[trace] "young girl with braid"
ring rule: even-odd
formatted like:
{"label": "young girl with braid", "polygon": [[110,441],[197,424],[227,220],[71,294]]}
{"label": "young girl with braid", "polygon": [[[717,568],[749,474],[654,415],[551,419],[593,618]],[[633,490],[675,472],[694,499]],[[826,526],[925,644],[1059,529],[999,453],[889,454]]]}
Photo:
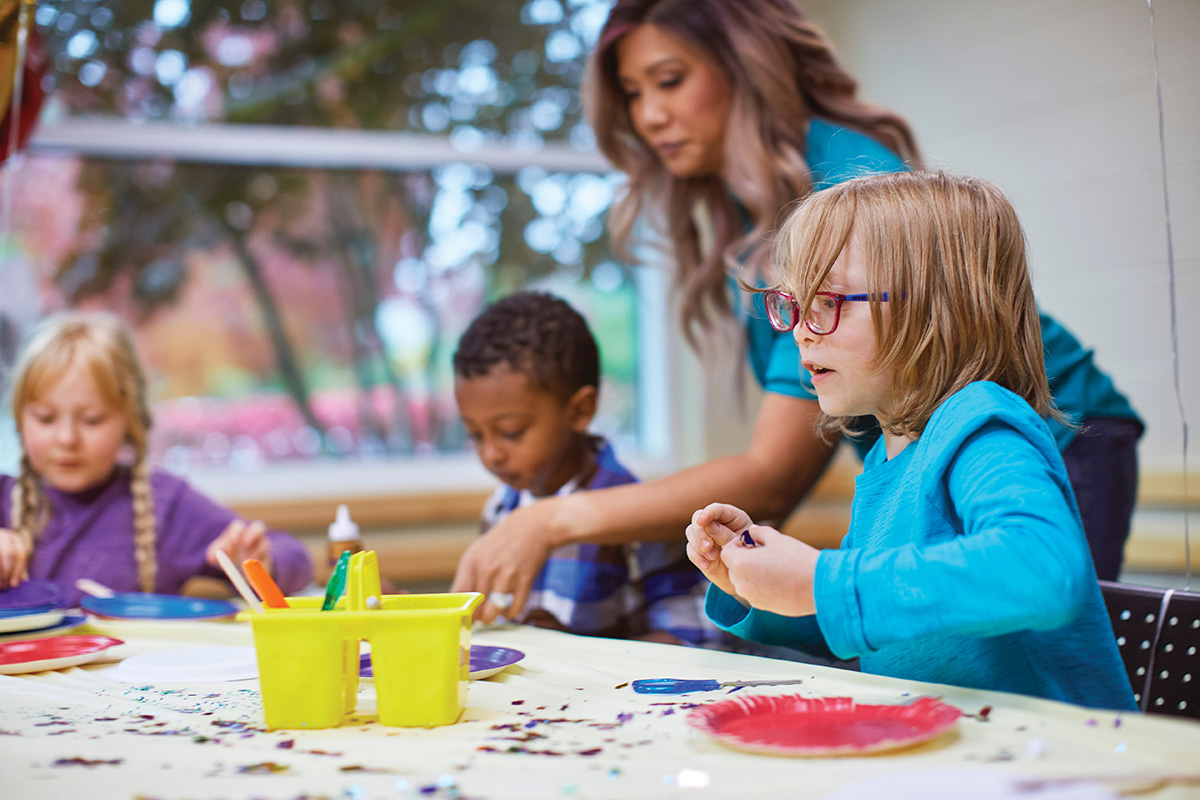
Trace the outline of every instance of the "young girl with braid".
{"label": "young girl with braid", "polygon": [[[77,601],[76,579],[92,578],[117,591],[178,594],[187,580],[198,575],[223,577],[215,553],[225,551],[236,563],[255,557],[267,567],[284,592],[296,592],[312,579],[309,553],[287,533],[268,531],[261,521],[246,522],[167,473],[152,470],[147,462],[147,440],[151,421],[146,400],[144,376],[129,335],[117,318],[107,314],[67,312],[46,319],[27,341],[12,378],[12,410],[22,448],[19,477],[0,476],[0,591],[33,577],[57,581]],[[132,465],[124,465],[121,454],[132,452]]]}

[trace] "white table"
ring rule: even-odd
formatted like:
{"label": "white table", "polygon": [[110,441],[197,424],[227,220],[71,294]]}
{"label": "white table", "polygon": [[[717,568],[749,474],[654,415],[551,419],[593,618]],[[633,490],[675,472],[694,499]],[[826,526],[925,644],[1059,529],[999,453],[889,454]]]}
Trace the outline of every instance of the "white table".
{"label": "white table", "polygon": [[[1102,712],[1013,695],[902,681],[792,662],[655,644],[573,636],[531,628],[511,627],[476,632],[473,643],[512,647],[527,653],[522,663],[469,687],[467,709],[456,725],[430,729],[388,728],[370,720],[375,690],[367,683],[360,692],[359,715],[342,728],[314,731],[265,731],[256,681],[138,687],[113,681],[104,674],[113,662],[0,679],[0,798],[61,798],[351,798],[460,797],[478,798],[799,797],[825,797],[883,778],[899,795],[905,779],[948,787],[964,777],[983,788],[1015,775],[1041,779],[1102,778],[1109,789],[1147,791],[1152,798],[1200,797],[1200,783],[1159,782],[1165,776],[1200,773],[1200,724],[1184,720]],[[972,715],[960,720],[954,732],[908,750],[866,757],[802,758],[759,755],[732,750],[686,724],[687,705],[727,699],[728,689],[680,696],[640,695],[621,683],[649,677],[740,679],[803,678],[803,685],[741,690],[747,692],[853,697],[860,702],[898,703],[922,694],[934,695]],[[80,631],[117,636],[127,643],[109,652],[114,659],[168,647],[252,644],[249,624],[242,623],[94,622]]]}

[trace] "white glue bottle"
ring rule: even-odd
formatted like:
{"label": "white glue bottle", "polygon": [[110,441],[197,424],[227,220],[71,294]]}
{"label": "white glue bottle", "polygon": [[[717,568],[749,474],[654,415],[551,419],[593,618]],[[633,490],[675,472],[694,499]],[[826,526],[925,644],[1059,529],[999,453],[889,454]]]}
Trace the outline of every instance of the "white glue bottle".
{"label": "white glue bottle", "polygon": [[361,551],[362,547],[358,525],[351,520],[347,505],[341,503],[337,509],[335,520],[328,527],[328,557],[330,566],[335,565],[342,552],[347,551],[354,553]]}

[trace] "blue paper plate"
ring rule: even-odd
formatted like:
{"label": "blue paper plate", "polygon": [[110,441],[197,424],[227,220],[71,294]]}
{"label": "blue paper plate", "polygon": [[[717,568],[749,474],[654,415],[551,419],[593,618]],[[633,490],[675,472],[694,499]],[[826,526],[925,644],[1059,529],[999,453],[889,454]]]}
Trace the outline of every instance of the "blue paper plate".
{"label": "blue paper plate", "polygon": [[62,586],[50,580],[33,578],[25,581],[16,587],[0,591],[0,617],[17,616],[36,613],[42,613],[66,605],[67,593]]}
{"label": "blue paper plate", "polygon": [[227,617],[237,613],[238,609],[232,602],[169,595],[136,593],[118,593],[110,598],[89,596],[82,599],[81,606],[90,613],[116,619],[175,619],[200,620]]}

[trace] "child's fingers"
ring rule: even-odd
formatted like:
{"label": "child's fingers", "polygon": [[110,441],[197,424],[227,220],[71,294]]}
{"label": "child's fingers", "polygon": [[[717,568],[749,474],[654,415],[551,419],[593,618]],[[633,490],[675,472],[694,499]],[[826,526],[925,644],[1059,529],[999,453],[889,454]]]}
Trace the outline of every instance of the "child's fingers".
{"label": "child's fingers", "polygon": [[[689,532],[688,540],[688,559],[699,568],[701,572],[708,572],[709,567],[713,565],[713,557],[708,554],[713,552],[713,540],[708,539],[707,535],[693,540]],[[689,531],[696,525],[689,525]]]}
{"label": "child's fingers", "polygon": [[14,588],[28,578],[27,570],[28,562],[28,552],[25,543],[17,533],[10,531],[0,531],[0,588]]}
{"label": "child's fingers", "polygon": [[18,574],[17,560],[13,554],[4,549],[0,548],[0,588],[10,588],[15,587],[18,583],[16,579]]}
{"label": "child's fingers", "polygon": [[226,527],[218,537],[211,542],[206,550],[206,560],[210,565],[219,566],[216,555],[217,550],[223,551],[237,563],[239,562],[238,555],[243,551],[242,540],[249,524],[244,520],[238,518],[230,521]]}
{"label": "child's fingers", "polygon": [[692,523],[706,529],[718,545],[723,545],[752,523],[746,512],[734,506],[722,503],[713,503],[693,513]]}
{"label": "child's fingers", "polygon": [[737,596],[730,580],[726,566],[722,561],[719,550],[714,548],[710,555],[705,555],[698,552],[693,543],[689,542],[686,551],[689,558],[708,580],[724,592],[733,596]]}
{"label": "child's fingers", "polygon": [[237,539],[247,522],[239,518],[235,518],[228,523],[226,527],[213,543],[213,545],[227,546],[229,542]]}
{"label": "child's fingers", "polygon": [[511,619],[519,619],[524,611],[531,587],[529,583],[518,580],[513,596],[512,604],[509,610],[504,615]]}
{"label": "child's fingers", "polygon": [[696,524],[691,524],[685,530],[685,535],[690,545],[694,546],[698,553],[708,555],[713,553],[718,548],[708,530],[703,526]]}
{"label": "child's fingers", "polygon": [[249,558],[255,558],[261,561],[269,554],[268,540],[266,535],[267,527],[261,520],[255,520],[248,523],[243,529],[240,536],[239,549],[242,560]]}

